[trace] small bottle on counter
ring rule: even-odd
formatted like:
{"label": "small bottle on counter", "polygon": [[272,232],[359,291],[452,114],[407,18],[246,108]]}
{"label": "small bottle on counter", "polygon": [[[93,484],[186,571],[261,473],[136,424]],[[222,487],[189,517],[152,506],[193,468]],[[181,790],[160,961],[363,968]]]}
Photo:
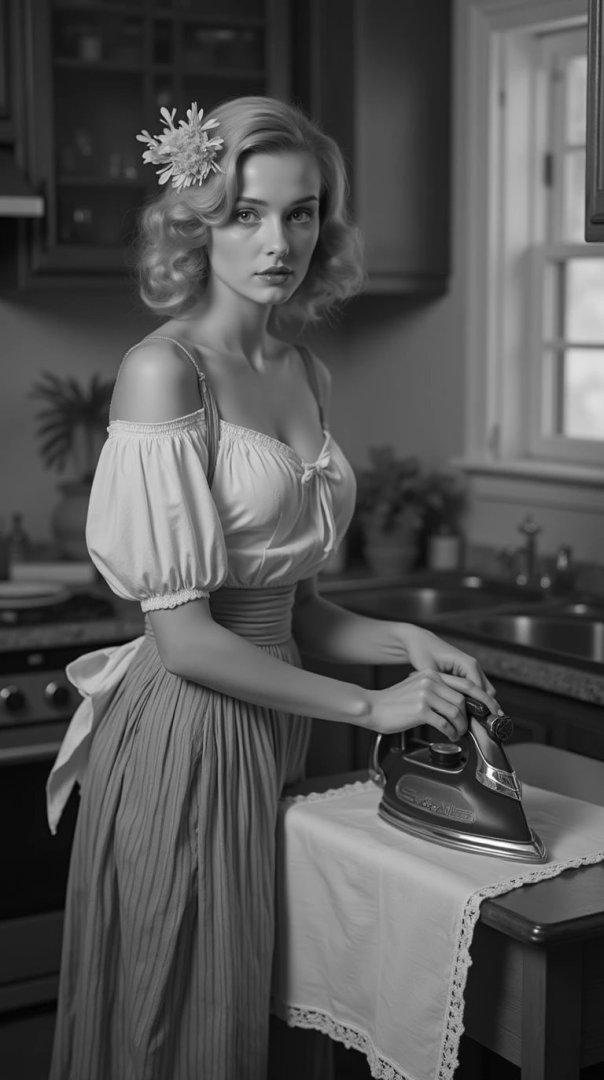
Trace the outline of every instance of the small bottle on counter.
{"label": "small bottle on counter", "polygon": [[429,569],[445,571],[457,570],[461,568],[463,560],[463,550],[462,537],[457,533],[442,527],[428,538],[427,564]]}
{"label": "small bottle on counter", "polygon": [[8,534],[5,529],[4,519],[0,518],[0,581],[7,580],[9,576],[10,562],[10,551]]}
{"label": "small bottle on counter", "polygon": [[12,517],[12,526],[8,534],[8,539],[9,559],[11,563],[27,561],[31,551],[31,543],[28,535],[22,525],[22,513],[14,513]]}

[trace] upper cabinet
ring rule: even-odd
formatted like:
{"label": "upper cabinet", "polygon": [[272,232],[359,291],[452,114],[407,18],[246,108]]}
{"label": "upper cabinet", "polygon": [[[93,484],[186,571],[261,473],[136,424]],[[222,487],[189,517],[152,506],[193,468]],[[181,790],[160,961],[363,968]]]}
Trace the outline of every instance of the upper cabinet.
{"label": "upper cabinet", "polygon": [[294,96],[340,144],[350,169],[353,214],[365,237],[369,292],[437,295],[446,289],[450,264],[451,0],[294,0]]}
{"label": "upper cabinet", "polygon": [[586,178],[586,197],[585,240],[604,242],[604,81],[603,77],[604,47],[603,0],[589,0],[588,13],[588,64],[587,87]]}
{"label": "upper cabinet", "polygon": [[206,111],[226,98],[252,92],[289,96],[289,58],[282,44],[290,40],[288,0],[29,0],[24,0],[22,11],[30,83],[28,95],[29,137],[28,158],[33,179],[45,190],[47,209],[45,220],[32,226],[30,240],[30,273],[37,275],[91,275],[123,273],[138,210],[150,194],[158,191],[155,170],[142,164],[143,145],[135,140],[141,128],[158,133],[163,125],[158,112],[162,106],[177,109],[180,118],[193,100]]}

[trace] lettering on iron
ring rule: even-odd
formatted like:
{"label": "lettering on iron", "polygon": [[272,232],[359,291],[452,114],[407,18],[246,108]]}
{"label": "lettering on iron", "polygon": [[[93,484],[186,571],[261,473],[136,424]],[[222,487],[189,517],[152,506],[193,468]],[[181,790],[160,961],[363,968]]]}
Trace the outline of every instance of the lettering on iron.
{"label": "lettering on iron", "polygon": [[472,808],[458,791],[452,800],[453,793],[442,785],[425,780],[421,784],[407,777],[401,777],[396,784],[395,790],[396,796],[399,801],[423,810],[432,815],[468,824],[475,821],[476,815]]}

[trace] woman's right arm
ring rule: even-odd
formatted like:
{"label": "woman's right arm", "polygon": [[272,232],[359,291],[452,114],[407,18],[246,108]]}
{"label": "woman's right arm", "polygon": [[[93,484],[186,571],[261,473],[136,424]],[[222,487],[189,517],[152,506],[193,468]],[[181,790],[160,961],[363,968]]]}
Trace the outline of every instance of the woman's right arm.
{"label": "woman's right arm", "polygon": [[[90,551],[107,580],[119,594],[143,600],[165,593],[192,592],[197,597],[175,606],[158,605],[149,612],[162,662],[169,671],[215,690],[261,706],[338,722],[347,722],[387,733],[425,723],[453,738],[467,727],[462,694],[473,690],[471,682],[433,672],[417,672],[397,686],[381,691],[369,691],[353,684],[307,672],[274,657],[214,621],[206,595],[224,579],[226,559],[218,518],[203,472],[203,464],[190,441],[146,432],[143,436],[129,436],[109,455],[93,486],[88,533]],[[112,417],[129,423],[156,424],[193,414],[201,403],[194,369],[172,346],[160,340],[147,341],[127,356],[120,370],[112,404]],[[185,513],[181,513],[180,483],[191,500]]]}
{"label": "woman's right arm", "polygon": [[[347,682],[308,672],[276,658],[214,621],[207,600],[198,599],[174,608],[149,612],[161,659],[166,669],[184,678],[254,704],[316,718],[349,723],[381,732],[394,732],[425,724],[438,728],[446,737],[455,738],[465,731],[467,724],[464,706],[464,693],[471,694],[473,687],[471,683],[431,671],[415,672],[402,682],[385,690],[372,691]],[[449,684],[450,677],[456,686]]]}

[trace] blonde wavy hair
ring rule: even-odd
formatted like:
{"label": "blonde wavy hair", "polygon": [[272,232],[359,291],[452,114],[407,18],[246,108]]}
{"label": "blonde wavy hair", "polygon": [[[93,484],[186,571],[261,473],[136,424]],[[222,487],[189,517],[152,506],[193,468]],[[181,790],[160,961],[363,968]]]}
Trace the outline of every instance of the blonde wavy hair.
{"label": "blonde wavy hair", "polygon": [[362,248],[359,232],[349,219],[346,208],[348,185],[343,157],[336,143],[298,108],[269,97],[249,96],[227,101],[207,114],[204,119],[216,118],[221,126],[216,131],[225,141],[218,159],[222,172],[211,174],[204,183],[178,192],[170,187],[144,208],[140,217],[137,265],[140,294],[144,304],[161,317],[179,317],[185,315],[202,297],[208,274],[208,228],[224,225],[232,215],[238,195],[242,158],[252,153],[275,153],[281,151],[301,151],[311,153],[317,162],[321,176],[319,236],[306,277],[291,298],[275,311],[278,320],[289,317],[311,322],[361,289],[363,283]]}

